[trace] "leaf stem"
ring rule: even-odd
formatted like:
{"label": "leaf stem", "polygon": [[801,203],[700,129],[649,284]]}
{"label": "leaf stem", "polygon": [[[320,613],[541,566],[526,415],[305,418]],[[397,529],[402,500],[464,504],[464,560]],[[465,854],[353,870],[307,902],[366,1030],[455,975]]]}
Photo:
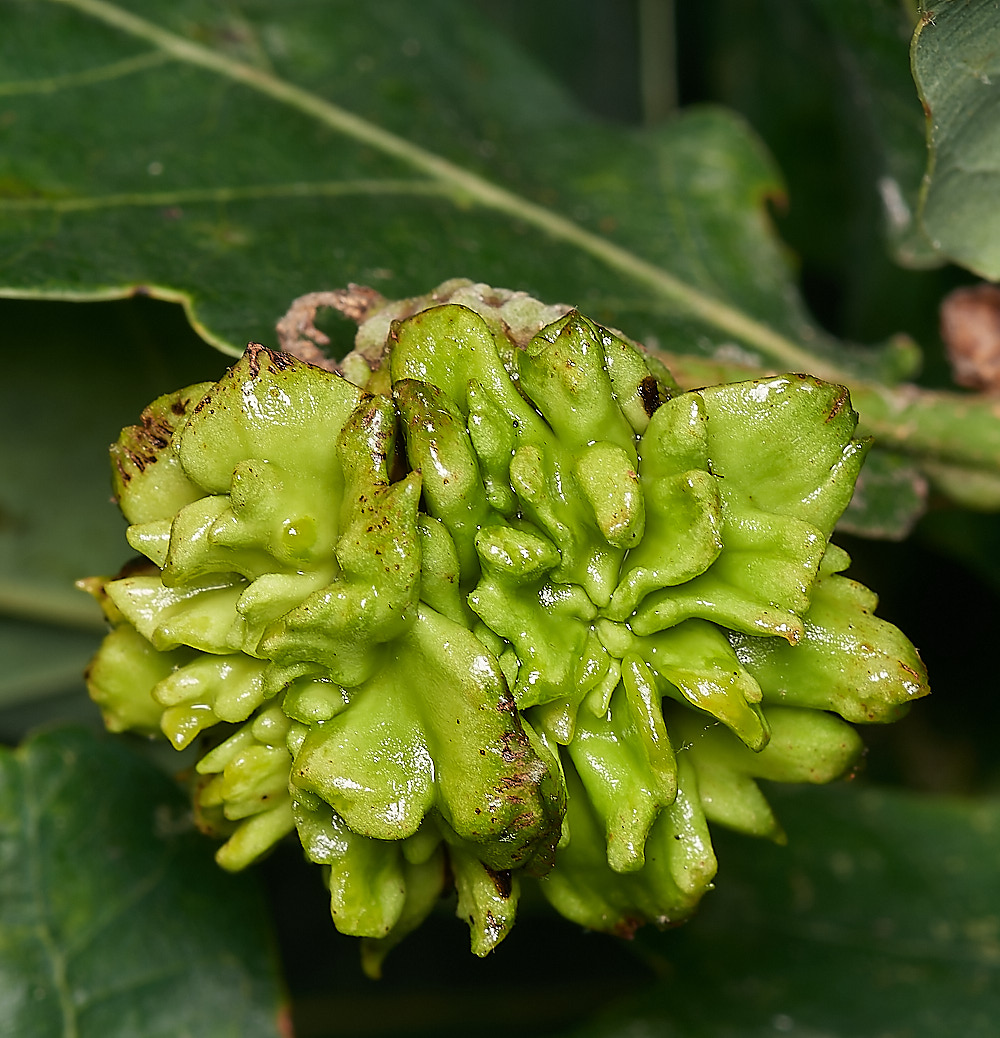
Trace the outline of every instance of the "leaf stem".
{"label": "leaf stem", "polygon": [[788,370],[805,371],[832,381],[844,381],[844,371],[818,358],[766,324],[697,289],[658,266],[548,208],[541,206],[263,69],[257,68],[187,39],[104,0],[48,0],[73,8],[154,45],[177,60],[215,72],[310,116],[330,128],[393,157],[448,187],[458,200],[499,211],[575,247],[653,290],[695,319],[705,322],[753,347]]}
{"label": "leaf stem", "polygon": [[40,621],[61,626],[92,631],[105,631],[107,626],[97,605],[90,597],[78,591],[42,587],[10,580],[0,580],[0,616],[27,620]]}

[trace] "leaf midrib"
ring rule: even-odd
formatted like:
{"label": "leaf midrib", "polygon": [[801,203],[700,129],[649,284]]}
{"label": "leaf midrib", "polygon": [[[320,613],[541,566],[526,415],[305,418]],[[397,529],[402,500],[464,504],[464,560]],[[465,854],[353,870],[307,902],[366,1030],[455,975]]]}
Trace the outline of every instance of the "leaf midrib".
{"label": "leaf midrib", "polygon": [[575,247],[642,284],[692,316],[748,344],[772,360],[792,370],[807,371],[829,381],[844,382],[847,373],[813,355],[765,323],[705,293],[648,260],[544,206],[538,204],[271,73],[232,58],[176,34],[104,0],[48,0],[75,9],[136,38],[142,39],[176,60],[197,66],[254,90],[311,117],[327,127],[394,158],[435,180],[460,203],[473,203],[505,214]]}

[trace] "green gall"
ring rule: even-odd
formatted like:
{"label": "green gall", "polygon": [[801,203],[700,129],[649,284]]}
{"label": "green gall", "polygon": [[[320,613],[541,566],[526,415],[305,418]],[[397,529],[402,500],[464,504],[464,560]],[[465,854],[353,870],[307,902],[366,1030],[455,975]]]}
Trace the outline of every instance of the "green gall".
{"label": "green gall", "polygon": [[89,688],[111,730],[161,734],[177,748],[197,747],[194,808],[200,827],[224,841],[216,856],[225,869],[243,869],[293,832],[326,881],[334,926],[361,939],[363,968],[376,976],[387,952],[451,893],[477,955],[488,954],[514,925],[520,893],[534,885],[562,915],[589,928],[627,936],[644,923],[671,926],[690,916],[716,875],[709,824],[779,841],[785,837],[757,782],[827,782],[851,770],[862,747],[852,724],[893,720],[929,690],[917,651],[897,629],[874,616],[876,596],[841,574],[850,561],[829,539],[851,495],[865,452],[846,390],[797,373],[682,392],[654,356],[571,309],[455,279],[426,296],[371,307],[341,375],[254,344],[221,380],[158,398],[112,448],[113,483],[132,547],[147,559],[117,576],[80,582],[99,600],[112,627],[88,672]]}

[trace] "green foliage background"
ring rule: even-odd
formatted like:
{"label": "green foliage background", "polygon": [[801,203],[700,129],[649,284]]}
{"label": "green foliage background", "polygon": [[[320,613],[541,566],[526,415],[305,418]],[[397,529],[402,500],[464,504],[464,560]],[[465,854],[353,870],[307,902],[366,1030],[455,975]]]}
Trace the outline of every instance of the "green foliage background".
{"label": "green foliage background", "polygon": [[[952,287],[1000,275],[1000,16],[988,0],[951,0],[922,12],[897,0],[714,0],[674,6],[661,0],[347,2],[0,0],[0,736],[11,749],[0,749],[0,1032],[29,1036],[236,1035],[343,1035],[446,1034],[916,1036],[993,1034],[1000,1014],[1000,773],[994,747],[1000,724],[992,657],[999,577],[1000,426],[995,401],[952,388],[937,331],[937,305]],[[362,980],[353,943],[332,930],[318,877],[290,847],[245,877],[219,874],[165,774],[184,764],[135,740],[104,738],[79,676],[100,637],[101,621],[72,580],[117,569],[125,555],[122,523],[109,499],[105,447],[154,395],[218,375],[248,339],[274,343],[274,323],[296,295],[357,282],[403,297],[458,274],[568,302],[665,352],[682,381],[793,369],[845,381],[876,444],[861,497],[837,538],[856,559],[851,574],[882,593],[881,613],[909,633],[929,665],[934,696],[892,729],[868,732],[868,772],[850,786],[771,793],[790,840],[786,849],[719,834],[719,888],[687,927],[626,942],[584,933],[536,905],[489,960],[472,960],[449,906],[391,956],[379,985]],[[328,329],[343,350],[351,329],[332,318]]]}

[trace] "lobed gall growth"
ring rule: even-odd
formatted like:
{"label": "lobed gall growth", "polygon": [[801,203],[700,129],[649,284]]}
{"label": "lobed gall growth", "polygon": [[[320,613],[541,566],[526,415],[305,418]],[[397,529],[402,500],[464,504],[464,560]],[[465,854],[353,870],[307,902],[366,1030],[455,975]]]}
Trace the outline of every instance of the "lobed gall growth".
{"label": "lobed gall growth", "polygon": [[164,735],[178,750],[200,740],[194,807],[201,827],[224,838],[217,860],[228,869],[242,869],[294,831],[309,859],[324,868],[336,928],[363,938],[364,967],[377,975],[384,954],[453,888],[476,954],[487,954],[510,931],[522,886],[534,883],[558,912],[586,927],[626,935],[645,922],[672,926],[690,915],[716,875],[710,823],[777,840],[784,837],[757,781],[826,782],[850,770],[862,748],[851,722],[892,721],[928,689],[916,650],[896,628],[874,616],[875,595],[842,575],[850,559],[828,540],[850,498],[865,453],[846,389],[796,374],[682,392],[655,358],[584,315],[458,280],[425,297],[376,307],[359,328],[357,348],[335,373],[254,344],[218,383],[192,386],[154,401],[112,448],[114,486],[138,560],[115,578],[87,580],[112,626],[87,675],[109,728]]}

